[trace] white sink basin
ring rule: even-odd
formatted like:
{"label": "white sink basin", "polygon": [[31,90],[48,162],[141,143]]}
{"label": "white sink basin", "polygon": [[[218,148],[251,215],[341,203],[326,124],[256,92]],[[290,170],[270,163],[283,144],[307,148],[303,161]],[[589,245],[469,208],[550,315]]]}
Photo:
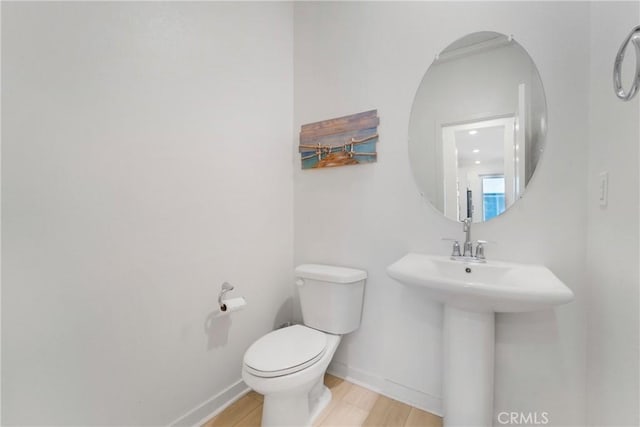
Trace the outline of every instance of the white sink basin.
{"label": "white sink basin", "polygon": [[387,272],[391,277],[405,284],[422,288],[434,299],[454,307],[475,311],[512,312],[522,312],[540,310],[567,303],[574,299],[574,293],[547,268],[543,266],[502,262],[489,260],[485,263],[464,262],[443,256],[434,256],[422,254],[410,253],[388,267]]}

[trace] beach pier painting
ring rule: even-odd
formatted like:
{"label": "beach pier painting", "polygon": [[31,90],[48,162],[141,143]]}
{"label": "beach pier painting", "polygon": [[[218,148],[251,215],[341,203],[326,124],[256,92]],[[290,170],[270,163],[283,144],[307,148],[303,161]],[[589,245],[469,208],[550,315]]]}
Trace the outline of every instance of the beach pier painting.
{"label": "beach pier painting", "polygon": [[375,109],[365,112],[308,124],[301,126],[299,151],[301,155],[302,169],[311,169],[370,163],[377,161],[376,143],[378,142],[378,132],[379,118]]}

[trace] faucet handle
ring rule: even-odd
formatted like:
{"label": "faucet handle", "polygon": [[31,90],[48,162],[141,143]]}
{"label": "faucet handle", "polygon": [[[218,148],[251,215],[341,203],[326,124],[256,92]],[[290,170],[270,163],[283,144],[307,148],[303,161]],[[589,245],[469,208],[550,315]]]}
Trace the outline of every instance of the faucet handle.
{"label": "faucet handle", "polygon": [[497,242],[496,241],[486,240],[475,240],[474,243],[479,244],[485,245],[486,244],[497,244]]}
{"label": "faucet handle", "polygon": [[479,259],[486,259],[485,257],[484,250],[484,246],[488,243],[496,243],[492,241],[480,240],[476,240],[475,243],[477,244],[475,253],[475,257]]}
{"label": "faucet handle", "polygon": [[461,257],[460,246],[458,239],[450,238],[442,238],[443,241],[452,241],[453,243],[452,252],[451,256],[454,257]]}
{"label": "faucet handle", "polygon": [[487,242],[483,241],[477,241],[477,244],[475,252],[475,256],[477,259],[481,259],[483,260],[487,258],[485,258],[484,249],[484,244]]}
{"label": "faucet handle", "polygon": [[450,256],[456,257],[460,257],[461,255],[460,249],[460,245],[458,241],[456,241],[458,240],[454,241],[452,249],[452,255]]}

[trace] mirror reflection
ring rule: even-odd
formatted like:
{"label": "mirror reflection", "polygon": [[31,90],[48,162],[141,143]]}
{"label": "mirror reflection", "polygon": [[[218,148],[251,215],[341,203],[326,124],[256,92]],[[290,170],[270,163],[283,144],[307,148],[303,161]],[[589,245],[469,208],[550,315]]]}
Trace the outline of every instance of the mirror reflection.
{"label": "mirror reflection", "polygon": [[516,41],[502,34],[491,32],[481,32],[468,35],[454,42],[439,54],[426,73],[417,91],[412,110],[409,129],[409,150],[411,164],[416,182],[422,194],[445,216],[454,220],[469,218],[474,222],[483,222],[500,215],[522,197],[533,175],[543,150],[546,130],[546,104],[543,87],[536,67],[529,55]]}

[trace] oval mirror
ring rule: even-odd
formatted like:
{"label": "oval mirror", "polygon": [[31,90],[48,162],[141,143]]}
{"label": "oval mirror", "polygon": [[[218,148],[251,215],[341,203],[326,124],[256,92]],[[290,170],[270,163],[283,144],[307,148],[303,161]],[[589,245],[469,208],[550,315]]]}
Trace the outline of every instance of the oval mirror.
{"label": "oval mirror", "polygon": [[500,215],[522,196],[532,177],[544,149],[546,126],[546,103],[543,86],[535,64],[523,47],[511,38],[495,32],[480,32],[470,34],[455,41],[439,54],[427,71],[417,91],[412,108],[409,127],[409,155],[414,177],[422,195],[446,217],[456,221],[469,218],[474,222],[483,222]]}

